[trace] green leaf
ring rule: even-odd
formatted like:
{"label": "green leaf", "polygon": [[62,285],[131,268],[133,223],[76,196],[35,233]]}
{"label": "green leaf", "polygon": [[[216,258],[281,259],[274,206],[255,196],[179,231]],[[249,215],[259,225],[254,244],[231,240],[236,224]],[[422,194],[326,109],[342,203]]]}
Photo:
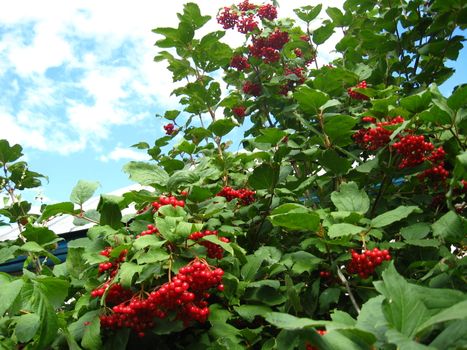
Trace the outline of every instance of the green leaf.
{"label": "green leaf", "polygon": [[273,310],[267,306],[263,305],[241,305],[239,306],[234,306],[234,309],[241,317],[249,322],[253,322],[256,316],[260,316],[264,317]]}
{"label": "green leaf", "polygon": [[70,285],[68,281],[60,278],[52,277],[48,277],[42,276],[35,281],[38,282],[38,286],[43,292],[47,297],[52,307],[57,308],[62,307],[63,303],[68,295],[68,289]]}
{"label": "green leaf", "polygon": [[268,218],[274,226],[280,226],[292,230],[302,230],[315,231],[318,227],[320,220],[319,215],[308,208],[298,204],[291,203],[289,204],[284,204],[274,209],[271,214]]}
{"label": "green leaf", "polygon": [[100,185],[98,182],[94,182],[83,180],[79,180],[77,184],[73,189],[71,193],[70,198],[71,202],[75,203],[76,204],[81,205],[85,202],[91,198],[96,190]]}
{"label": "green leaf", "polygon": [[37,243],[30,241],[32,242],[27,242],[21,246],[21,250],[28,252],[37,253],[45,252],[44,251],[45,249]]}
{"label": "green leaf", "polygon": [[73,214],[75,213],[74,206],[72,202],[61,202],[59,203],[51,204],[46,206],[43,211],[38,221],[41,222],[48,220],[51,217],[63,214]]}
{"label": "green leaf", "polygon": [[282,130],[275,128],[269,128],[267,129],[261,129],[260,131],[262,135],[258,136],[255,138],[255,142],[260,143],[264,143],[272,145],[275,145],[285,137],[288,134]]}
{"label": "green leaf", "polygon": [[447,103],[450,108],[454,110],[464,107],[467,105],[467,86],[464,85],[457,88],[455,90],[452,95],[448,98]]}
{"label": "green leaf", "polygon": [[337,223],[339,224],[334,224],[330,226],[328,233],[329,237],[332,238],[336,238],[346,236],[350,236],[359,234],[366,230],[365,229],[365,228],[358,226],[346,223]]}
{"label": "green leaf", "polygon": [[[334,32],[334,26],[332,22],[328,22],[328,23],[324,25],[313,31],[312,36],[313,41],[316,45],[320,45],[327,41]],[[327,21],[323,22],[324,23]]]}
{"label": "green leaf", "polygon": [[38,336],[37,349],[47,349],[57,336],[57,332],[59,328],[57,315],[54,309],[50,303],[47,297],[44,293],[40,288],[35,287],[30,300],[36,313],[39,314],[41,320],[39,332]]}
{"label": "green leaf", "polygon": [[210,20],[211,16],[202,16],[200,10],[199,6],[194,2],[190,2],[185,4],[184,3],[183,14],[178,13],[177,16],[180,21],[186,22],[190,24],[194,29],[199,29]]}
{"label": "green leaf", "polygon": [[170,176],[160,167],[156,165],[144,162],[131,161],[123,167],[124,172],[129,174],[130,179],[143,185],[151,185],[155,184],[161,186],[165,186]]}
{"label": "green leaf", "polygon": [[319,159],[322,166],[331,171],[337,174],[346,174],[351,167],[351,162],[346,158],[341,156],[334,150],[329,149],[323,152]]}
{"label": "green leaf", "polygon": [[339,211],[357,212],[358,213],[365,214],[369,210],[370,204],[370,200],[368,196],[364,190],[359,190],[358,185],[354,182],[347,182],[349,183],[344,183],[340,186],[339,191],[335,191],[331,193],[331,199],[333,203]]}
{"label": "green leaf", "polygon": [[201,202],[213,196],[213,193],[208,189],[203,187],[197,186],[193,186],[193,187],[190,192],[188,197],[191,201],[196,202]]}
{"label": "green leaf", "polygon": [[406,335],[394,329],[390,329],[386,332],[387,342],[397,345],[397,350],[435,350],[431,347],[428,347],[413,340]]}
{"label": "green leaf", "polygon": [[265,320],[278,328],[289,330],[294,330],[298,329],[309,328],[317,326],[324,326],[331,322],[327,321],[317,321],[307,318],[300,318],[293,316],[289,314],[277,312],[271,312],[265,315]]}
{"label": "green leaf", "polygon": [[21,248],[17,246],[11,246],[9,247],[4,247],[0,248],[0,264],[1,264],[15,258],[15,257],[14,253]]}
{"label": "green leaf", "polygon": [[407,110],[413,113],[419,113],[427,109],[429,106],[431,102],[431,95],[428,93],[424,93],[422,94],[412,95],[401,99],[400,102],[401,106]]}
{"label": "green leaf", "polygon": [[102,344],[100,332],[100,320],[98,315],[95,315],[90,322],[85,324],[84,332],[81,344],[84,349],[91,350],[98,350],[102,349]]}
{"label": "green leaf", "polygon": [[451,322],[429,345],[437,349],[461,349],[467,347],[467,319]]}
{"label": "green leaf", "polygon": [[414,212],[419,214],[421,211],[418,206],[400,206],[395,209],[386,212],[376,217],[371,220],[371,226],[377,228],[384,227],[401,220],[406,218]]}
{"label": "green leaf", "polygon": [[299,18],[304,21],[308,23],[315,19],[318,16],[322,9],[322,4],[318,4],[317,6],[304,6],[297,9],[294,9],[294,11]]}
{"label": "green leaf", "polygon": [[28,241],[32,241],[42,245],[50,244],[56,242],[60,239],[54,232],[45,227],[38,227],[27,224],[22,234]]}
{"label": "green leaf", "polygon": [[272,190],[276,185],[279,178],[279,170],[280,170],[278,166],[274,164],[274,165],[264,163],[254,169],[248,180],[249,185],[254,189],[265,189]]}
{"label": "green leaf", "polygon": [[146,235],[138,238],[134,241],[133,246],[135,249],[140,250],[145,248],[149,246],[150,247],[154,247],[158,248],[163,246],[167,241],[166,240],[162,240],[155,235]]}
{"label": "green leaf", "polygon": [[373,334],[377,337],[378,341],[382,343],[386,341],[385,334],[388,328],[387,321],[384,315],[383,310],[383,306],[384,298],[382,295],[378,295],[378,296],[368,299],[362,306],[360,314],[358,316],[356,326],[359,330],[360,329],[364,330]]}
{"label": "green leaf", "polygon": [[158,248],[154,247],[152,247],[147,251],[141,251],[135,254],[134,258],[137,260],[138,264],[150,264],[162,261],[167,261],[170,257],[170,256],[165,249]]}
{"label": "green leaf", "polygon": [[400,232],[403,238],[407,240],[410,239],[422,239],[426,237],[429,233],[431,230],[429,223],[421,222],[420,223],[416,223],[401,229]]}
{"label": "green leaf", "polygon": [[37,314],[33,313],[29,313],[19,316],[16,322],[15,334],[19,342],[26,343],[30,341],[38,331],[40,324],[40,318]]}
{"label": "green leaf", "polygon": [[241,274],[244,280],[248,281],[252,281],[260,268],[263,262],[263,259],[258,256],[250,255],[248,256],[247,257],[247,263],[244,264],[241,270]]}
{"label": "green leaf", "polygon": [[18,144],[11,146],[7,140],[2,139],[1,141],[0,139],[0,165],[3,165],[7,163],[15,161],[20,158],[23,154],[22,153],[22,147]]}
{"label": "green leaf", "polygon": [[299,104],[300,108],[307,114],[315,115],[319,113],[321,107],[328,101],[329,101],[329,97],[324,93],[320,91],[312,89],[304,84],[296,90],[293,95]]}
{"label": "green leaf", "polygon": [[464,224],[461,218],[453,211],[450,211],[445,214],[432,225],[433,236],[440,237],[449,241],[458,241],[462,240],[465,235],[465,229]]}
{"label": "green leaf", "polygon": [[386,297],[386,300],[383,307],[384,313],[390,327],[410,338],[415,336],[419,327],[429,318],[428,310],[421,300],[412,292],[410,284],[401,276],[397,272],[392,261],[388,268],[382,274],[384,285],[375,285],[378,291]]}
{"label": "green leaf", "polygon": [[340,290],[339,288],[331,287],[333,288],[328,288],[326,289],[321,293],[319,298],[320,310],[321,313],[328,311],[330,305],[338,303],[340,296]]}
{"label": "green leaf", "polygon": [[337,115],[325,118],[324,129],[325,133],[330,137],[332,143],[340,146],[344,146],[348,145],[354,141],[351,138],[354,132],[352,129],[357,123],[356,119],[346,115]]}
{"label": "green leaf", "polygon": [[423,324],[419,326],[417,330],[417,334],[421,333],[427,329],[438,323],[459,319],[467,319],[467,300],[458,303],[442,311],[426,320]]}
{"label": "green leaf", "polygon": [[105,195],[101,195],[101,197],[97,207],[97,209],[100,214],[100,220],[99,222],[101,226],[107,225],[115,229],[118,229],[123,226],[123,223],[121,222],[122,216],[119,204],[120,201],[119,197],[115,198],[111,196]]}
{"label": "green leaf", "polygon": [[215,135],[221,137],[228,134],[237,124],[232,121],[233,120],[227,119],[221,119],[211,123],[211,124],[208,129],[212,131]]}
{"label": "green leaf", "polygon": [[17,279],[8,283],[2,283],[0,290],[0,316],[3,316],[7,310],[11,307],[20,293],[25,281],[21,279]]}
{"label": "green leaf", "polygon": [[180,170],[175,172],[175,173],[171,175],[167,182],[167,189],[172,192],[176,192],[179,188],[191,185],[199,180],[199,176],[195,172],[188,170]]}
{"label": "green leaf", "polygon": [[317,268],[317,267],[323,260],[319,258],[310,253],[303,251],[297,251],[295,252],[284,255],[282,261],[280,262],[290,268],[293,273],[299,275],[305,272],[310,272]]}
{"label": "green leaf", "polygon": [[217,245],[221,246],[224,250],[228,252],[232,255],[234,255],[233,249],[230,244],[222,241],[215,235],[206,235],[208,236],[204,236],[202,240],[207,241],[208,241]]}
{"label": "green leaf", "polygon": [[120,267],[118,274],[119,280],[123,287],[125,288],[129,288],[132,286],[132,282],[136,274],[142,273],[141,272],[143,268],[143,267],[131,262],[124,262]]}
{"label": "green leaf", "polygon": [[288,273],[286,276],[285,274],[285,282],[286,290],[288,301],[293,308],[294,308],[295,312],[300,312],[303,310],[297,290],[294,285],[292,279]]}

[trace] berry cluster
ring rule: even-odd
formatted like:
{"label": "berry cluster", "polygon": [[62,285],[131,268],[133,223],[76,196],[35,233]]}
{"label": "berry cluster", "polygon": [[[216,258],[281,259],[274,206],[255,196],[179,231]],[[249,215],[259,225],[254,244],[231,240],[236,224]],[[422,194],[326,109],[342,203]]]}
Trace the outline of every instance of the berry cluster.
{"label": "berry cluster", "polygon": [[[120,264],[126,260],[126,256],[128,251],[125,249],[123,250],[122,250],[117,258],[107,262],[99,264],[98,269],[99,274],[101,274],[105,272],[110,270],[110,275],[112,278],[116,274]],[[111,258],[110,257],[112,251],[112,247],[107,247],[99,253],[100,255]]]}
{"label": "berry cluster", "polygon": [[119,283],[112,284],[108,281],[103,284],[99,287],[91,291],[91,297],[95,298],[102,297],[107,290],[107,294],[105,300],[107,305],[115,305],[120,303],[126,300],[132,296],[132,292],[128,289],[124,289]]}
{"label": "berry cluster", "polygon": [[150,204],[153,208],[153,212],[155,212],[161,207],[165,205],[171,205],[174,207],[181,206],[179,207],[184,207],[186,202],[182,200],[178,200],[176,197],[172,196],[162,196],[164,195],[160,196],[158,201],[155,201]]}
{"label": "berry cluster", "polygon": [[225,7],[220,10],[216,18],[218,23],[221,24],[224,29],[233,29],[237,26],[237,31],[244,34],[249,33],[257,29],[259,24],[256,18],[257,17],[261,20],[266,19],[271,21],[277,18],[277,10],[275,6],[268,4],[260,6],[251,3],[247,0],[245,0],[236,6],[230,7]]}
{"label": "berry cluster", "polygon": [[174,125],[173,123],[169,123],[169,124],[164,125],[164,127],[163,127],[167,135],[172,135],[175,130],[174,129]]}
{"label": "berry cluster", "polygon": [[181,268],[176,276],[170,281],[149,293],[145,299],[139,294],[132,295],[114,306],[110,314],[100,316],[101,326],[105,328],[114,329],[125,327],[132,329],[141,337],[145,336],[145,330],[154,327],[154,318],[165,318],[172,312],[188,326],[192,321],[205,322],[209,314],[207,299],[210,297],[209,290],[215,288],[219,291],[223,291],[222,277],[224,273],[223,269],[210,267],[206,261],[197,258]]}
{"label": "berry cluster", "polygon": [[363,117],[362,118],[362,122],[372,123],[376,123],[376,118],[369,116],[365,116]]}
{"label": "berry cluster", "polygon": [[154,225],[150,224],[148,225],[147,226],[147,230],[142,231],[141,233],[136,236],[136,238],[140,238],[139,237],[148,235],[157,234],[159,231]]}
{"label": "berry cluster", "polygon": [[352,259],[347,265],[347,271],[351,274],[357,274],[363,279],[367,278],[374,273],[375,268],[381,264],[385,260],[389,261],[392,258],[388,250],[379,250],[377,247],[372,250],[366,250],[359,254],[355,251],[351,250]]}
{"label": "berry cluster", "polygon": [[248,46],[250,54],[254,57],[262,58],[265,63],[270,63],[277,62],[280,58],[280,51],[283,47],[289,40],[289,36],[287,32],[283,32],[276,28],[268,37],[261,37],[257,36],[252,38],[252,44]]}
{"label": "berry cluster", "polygon": [[[223,259],[223,252],[224,252],[223,248],[216,244],[208,241],[204,241],[200,242],[197,242],[207,248],[207,257],[212,258]],[[204,231],[200,231],[192,233],[188,238],[196,242],[200,239],[204,237],[209,235],[213,235],[218,236],[218,230],[209,231],[211,230],[206,230]],[[229,242],[229,239],[225,237],[218,237],[220,241],[227,243]]]}
{"label": "berry cluster", "polygon": [[445,182],[449,176],[449,172],[445,169],[444,160],[446,153],[441,146],[433,151],[430,155],[425,158],[425,160],[431,163],[431,168],[427,169],[418,175],[419,180],[423,181],[428,178],[435,182],[438,181]]}
{"label": "berry cluster", "polygon": [[[390,121],[381,122],[377,122],[375,127],[366,128],[362,128],[352,135],[356,142],[360,147],[364,149],[373,151],[385,146],[389,143],[391,135],[393,131],[385,128],[387,126],[401,124],[405,120],[401,116],[393,117]],[[364,117],[366,118],[372,118],[370,117]],[[370,121],[370,119],[365,120]]]}
{"label": "berry cluster", "polygon": [[257,12],[258,17],[262,19],[266,19],[271,21],[277,18],[277,11],[276,7],[270,4],[267,4],[260,7],[259,8]]}
{"label": "berry cluster", "polygon": [[299,67],[291,68],[286,67],[284,71],[284,77],[285,75],[289,79],[287,83],[283,85],[280,89],[280,93],[284,95],[285,95],[290,91],[291,91],[297,86],[304,83],[306,79],[304,73],[305,69],[303,67]]}
{"label": "berry cluster", "polygon": [[252,66],[248,63],[248,59],[245,57],[241,55],[237,55],[233,56],[230,63],[230,67],[237,69],[239,71],[247,70]]}
{"label": "berry cluster", "polygon": [[[319,350],[318,348],[312,345],[308,342],[306,344],[306,350]],[[328,332],[325,330],[316,330],[317,333],[322,336],[326,334]]]}
{"label": "berry cluster", "polygon": [[398,166],[400,169],[413,167],[423,163],[428,156],[434,149],[434,145],[430,142],[426,142],[424,135],[416,135],[408,134],[410,135],[400,136],[399,141],[394,143],[391,148],[395,149],[402,157],[402,158]]}
{"label": "berry cluster", "polygon": [[239,118],[243,118],[245,116],[246,108],[245,106],[235,106],[237,107],[233,107],[232,110],[233,114]]}
{"label": "berry cluster", "polygon": [[231,201],[236,198],[238,198],[240,203],[243,205],[247,205],[252,203],[255,199],[254,197],[256,192],[245,188],[243,188],[236,190],[228,186],[226,186],[215,196],[220,196],[224,197],[228,200],[226,201]]}
{"label": "berry cluster", "polygon": [[330,278],[332,275],[333,274],[329,271],[327,271],[323,270],[319,272],[319,276],[322,278]]}
{"label": "berry cluster", "polygon": [[356,88],[362,89],[366,89],[367,88],[367,84],[366,81],[363,80],[354,87],[350,88],[347,89],[347,92],[350,98],[360,100],[369,100],[369,97],[359,92],[353,90]]}
{"label": "berry cluster", "polygon": [[262,89],[260,84],[254,83],[250,81],[246,81],[243,86],[242,89],[242,91],[246,94],[258,97],[261,93]]}

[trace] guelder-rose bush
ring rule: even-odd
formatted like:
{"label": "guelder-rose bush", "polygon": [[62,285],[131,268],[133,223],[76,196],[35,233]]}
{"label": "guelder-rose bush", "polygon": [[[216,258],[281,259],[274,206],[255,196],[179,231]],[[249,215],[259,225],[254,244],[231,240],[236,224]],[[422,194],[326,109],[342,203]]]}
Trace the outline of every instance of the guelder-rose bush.
{"label": "guelder-rose bush", "polygon": [[[139,349],[156,347],[165,349],[459,349],[467,346],[467,304],[465,292],[466,172],[466,111],[467,91],[464,85],[457,86],[447,98],[437,88],[455,72],[445,62],[457,59],[464,37],[466,4],[453,0],[382,2],[346,0],[342,9],[328,6],[326,19],[318,27],[316,18],[325,14],[321,5],[296,9],[297,20],[280,18],[280,9],[273,4],[244,1],[220,9],[215,19],[202,15],[196,3],[185,3],[176,28],[156,28],[158,50],[155,61],[165,61],[179,87],[172,92],[179,100],[181,108],[160,114],[166,135],[153,141],[133,145],[153,157],[150,162],[130,162],[123,168],[132,180],[148,187],[118,196],[101,195],[97,210],[83,211],[83,203],[92,196],[97,186],[94,182],[80,181],[72,191],[69,201],[46,206],[39,215],[29,214],[31,205],[17,196],[18,191],[40,185],[41,174],[30,171],[21,159],[22,147],[0,140],[1,187],[11,199],[0,212],[7,222],[17,223],[21,232],[19,239],[0,244],[0,263],[22,255],[26,257],[22,276],[0,275],[0,345],[6,349]],[[46,227],[48,219],[63,214],[74,215],[78,224],[93,222],[85,237],[69,242],[66,262],[58,261],[51,253],[60,238]],[[339,57],[329,64],[320,64],[320,48],[335,32],[344,34],[334,47]],[[244,45],[234,49],[222,40],[227,30],[243,37]],[[198,31],[210,20],[217,22],[218,30],[201,36]],[[239,148],[228,139],[233,131],[245,133]],[[128,207],[135,207],[131,214],[121,214]]]}

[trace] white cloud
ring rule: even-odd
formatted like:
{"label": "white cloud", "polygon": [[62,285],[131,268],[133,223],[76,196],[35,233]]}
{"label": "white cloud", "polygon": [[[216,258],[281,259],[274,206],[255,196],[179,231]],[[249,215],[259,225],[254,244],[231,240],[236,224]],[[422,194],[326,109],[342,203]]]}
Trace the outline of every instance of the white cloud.
{"label": "white cloud", "polygon": [[116,148],[111,151],[108,155],[103,155],[99,157],[99,161],[100,160],[104,162],[113,161],[117,161],[125,159],[129,160],[146,161],[150,159],[149,155],[132,149],[120,147],[121,146],[117,146]]}

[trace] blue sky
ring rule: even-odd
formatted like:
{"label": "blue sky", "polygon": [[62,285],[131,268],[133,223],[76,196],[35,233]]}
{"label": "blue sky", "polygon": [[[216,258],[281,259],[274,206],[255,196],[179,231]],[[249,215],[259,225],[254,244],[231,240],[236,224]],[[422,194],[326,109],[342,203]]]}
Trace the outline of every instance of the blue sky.
{"label": "blue sky", "polygon": [[[181,11],[184,1],[161,2],[140,0],[129,2],[92,1],[68,2],[57,0],[48,0],[40,2],[16,1],[3,5],[0,14],[0,138],[5,138],[24,147],[25,159],[33,170],[47,175],[50,179],[40,188],[25,195],[30,199],[39,194],[45,203],[67,200],[72,188],[79,179],[99,181],[101,194],[131,184],[121,169],[127,161],[148,159],[145,153],[128,147],[140,141],[151,141],[163,135],[163,121],[154,117],[168,109],[177,108],[177,100],[169,95],[172,88],[171,77],[164,64],[152,62],[157,50],[153,45],[157,37],[151,32],[152,28],[163,26],[177,26],[176,13]],[[456,66],[464,68],[443,87],[443,93],[449,94],[454,86],[465,81],[467,60],[465,48]],[[218,7],[231,5],[231,1],[218,1],[202,0],[197,2],[204,13],[215,17]],[[280,16],[290,16],[294,8],[311,2],[304,0],[291,2],[281,1]],[[229,37],[229,43],[241,43],[241,38]],[[328,6],[339,6],[342,0],[327,2]],[[331,51],[331,43],[321,49],[323,53]],[[207,30],[219,29],[212,20]]]}

